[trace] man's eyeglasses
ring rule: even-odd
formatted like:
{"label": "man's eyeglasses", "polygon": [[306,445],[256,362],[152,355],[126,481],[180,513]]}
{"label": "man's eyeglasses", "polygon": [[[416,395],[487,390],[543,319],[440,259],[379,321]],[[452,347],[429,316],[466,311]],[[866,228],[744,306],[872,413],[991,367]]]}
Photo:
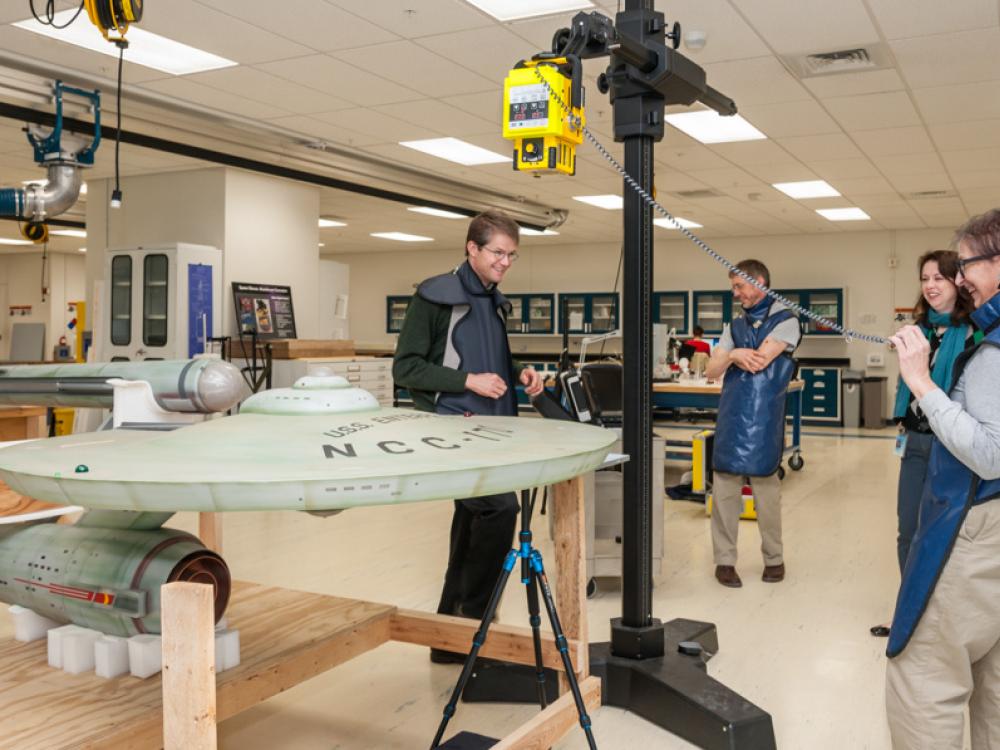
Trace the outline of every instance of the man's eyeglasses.
{"label": "man's eyeglasses", "polygon": [[490,248],[484,245],[479,245],[480,249],[490,253],[496,261],[501,261],[505,259],[512,263],[518,259],[519,255],[518,251],[507,252]]}
{"label": "man's eyeglasses", "polygon": [[958,271],[964,275],[967,266],[976,262],[992,258],[997,256],[997,253],[989,253],[963,258],[958,258],[957,261]]}

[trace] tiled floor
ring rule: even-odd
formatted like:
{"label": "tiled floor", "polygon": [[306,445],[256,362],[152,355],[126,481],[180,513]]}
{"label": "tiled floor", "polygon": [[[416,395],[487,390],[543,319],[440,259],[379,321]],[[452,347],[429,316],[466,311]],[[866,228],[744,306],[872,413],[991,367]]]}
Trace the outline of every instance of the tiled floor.
{"label": "tiled floor", "polygon": [[[889,429],[847,436],[836,430],[810,430],[804,441],[805,469],[789,473],[784,482],[784,536],[788,578],[778,585],[760,582],[759,537],[752,521],[741,524],[739,569],[746,585],[740,590],[722,588],[714,581],[708,521],[700,504],[668,501],[665,516],[665,562],[654,596],[654,614],[662,620],[684,617],[717,623],[721,651],[709,663],[709,673],[772,714],[779,748],[881,749],[889,746],[883,706],[884,642],[869,636],[868,627],[889,617],[898,580],[895,559],[895,485],[898,466]],[[450,502],[350,511],[325,520],[294,513],[229,514],[225,521],[225,552],[236,578],[432,610],[436,604],[447,548]],[[426,649],[392,643],[285,693],[221,725],[220,746],[227,750],[416,748],[428,746],[459,668],[429,664]],[[617,709],[601,708],[593,718],[600,748],[685,748],[691,746],[638,717]],[[532,706],[461,705],[452,726],[499,737],[535,713]],[[605,583],[588,604],[593,639],[606,639],[609,619],[619,614],[621,597],[613,585]],[[501,608],[502,622],[527,624],[524,596],[513,585]],[[558,748],[586,748],[582,735],[575,731]],[[184,514],[171,525],[194,530],[194,517]],[[6,634],[10,627],[5,610],[0,615],[0,632]],[[543,539],[542,554],[552,550]]]}

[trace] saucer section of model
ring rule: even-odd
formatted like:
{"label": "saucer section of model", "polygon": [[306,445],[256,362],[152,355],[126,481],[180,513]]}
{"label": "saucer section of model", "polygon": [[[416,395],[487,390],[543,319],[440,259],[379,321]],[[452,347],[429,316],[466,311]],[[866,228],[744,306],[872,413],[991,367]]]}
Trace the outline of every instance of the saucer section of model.
{"label": "saucer section of model", "polygon": [[513,417],[446,416],[393,408],[379,408],[369,394],[358,389],[312,383],[310,387],[273,390],[248,400],[240,415],[207,421],[168,432],[116,430],[25,443],[0,450],[0,477],[18,492],[39,499],[88,507],[142,510],[230,510],[277,509],[317,510],[491,494],[561,481],[599,467],[616,437],[609,431],[573,422]]}

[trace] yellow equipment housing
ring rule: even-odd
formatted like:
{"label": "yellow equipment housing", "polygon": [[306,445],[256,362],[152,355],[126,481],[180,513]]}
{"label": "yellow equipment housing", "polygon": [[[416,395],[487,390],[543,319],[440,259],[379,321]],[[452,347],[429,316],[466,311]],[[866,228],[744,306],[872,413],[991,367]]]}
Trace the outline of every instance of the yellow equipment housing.
{"label": "yellow equipment housing", "polygon": [[[569,64],[565,57],[554,59],[523,61],[508,73],[504,83],[503,122],[503,137],[514,142],[513,167],[518,171],[553,170],[570,175],[575,175],[576,159],[575,149],[583,140],[584,111],[581,88],[579,106],[573,106],[573,80],[561,70]],[[540,74],[552,89],[551,94],[539,79]],[[559,102],[557,96],[572,112],[572,118]]]}

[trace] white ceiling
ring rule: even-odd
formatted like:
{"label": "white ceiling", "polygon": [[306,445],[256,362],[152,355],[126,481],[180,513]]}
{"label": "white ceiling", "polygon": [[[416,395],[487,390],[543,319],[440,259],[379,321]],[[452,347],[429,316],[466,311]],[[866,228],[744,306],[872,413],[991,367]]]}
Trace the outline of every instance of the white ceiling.
{"label": "white ceiling", "polygon": [[[949,227],[1000,202],[1000,2],[995,0],[855,0],[673,0],[656,5],[685,28],[706,31],[708,43],[701,51],[680,50],[707,69],[709,84],[737,101],[741,114],[770,137],[765,141],[705,146],[672,129],[656,150],[658,196],[668,209],[704,225],[704,237]],[[284,0],[279,11],[271,0],[149,0],[141,27],[238,61],[239,67],[179,77],[128,64],[125,77],[130,85],[280,127],[441,176],[571,211],[559,237],[525,239],[538,244],[620,241],[620,215],[570,200],[572,195],[621,191],[621,180],[588,144],[579,148],[577,177],[518,175],[506,164],[460,167],[397,145],[401,140],[452,135],[505,154],[511,147],[500,136],[500,104],[504,75],[516,61],[548,47],[555,30],[567,24],[571,14],[502,24],[460,0]],[[324,189],[321,213],[343,219],[349,227],[321,231],[325,253],[400,248],[400,244],[368,237],[369,232],[397,230],[432,236],[440,248],[460,243],[465,223],[411,214],[401,205]],[[28,0],[7,0],[0,11],[0,49],[110,79],[115,60],[9,26],[28,15]],[[879,44],[886,49],[890,67],[872,72],[799,79],[782,57]],[[40,174],[16,122],[0,121],[0,184],[12,185]],[[195,160],[124,146],[121,159],[125,175],[197,167]],[[591,129],[619,156],[622,149],[612,142],[610,108],[591,81],[604,62],[588,61]],[[842,193],[842,198],[795,201],[770,187],[773,182],[825,179]],[[812,209],[858,205],[873,217],[871,222],[830,223]],[[714,188],[722,196],[684,201],[670,192]],[[92,177],[110,175],[112,148],[103,146]],[[233,129],[228,140],[253,147],[254,137]],[[151,109],[126,106],[126,128],[130,111],[154,119]],[[598,9],[613,16],[617,3],[602,2]],[[928,198],[912,194],[944,190],[943,196]],[[113,100],[105,94],[105,110],[113,112]],[[0,237],[13,233],[0,222]]]}

